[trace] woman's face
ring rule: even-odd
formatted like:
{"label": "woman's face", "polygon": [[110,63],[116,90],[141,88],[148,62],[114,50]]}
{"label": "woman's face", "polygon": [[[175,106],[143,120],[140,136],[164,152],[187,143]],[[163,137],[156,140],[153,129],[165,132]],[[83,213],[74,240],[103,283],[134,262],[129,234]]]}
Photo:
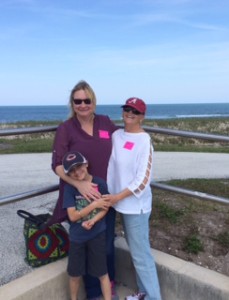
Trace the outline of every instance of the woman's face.
{"label": "woman's face", "polygon": [[144,115],[142,114],[135,114],[136,110],[131,108],[127,108],[129,109],[123,109],[123,111],[122,115],[124,123],[127,124],[137,125],[141,123],[144,118]]}
{"label": "woman's face", "polygon": [[77,116],[82,117],[87,117],[93,114],[95,110],[95,105],[87,94],[86,91],[82,90],[77,90],[73,95],[73,101],[72,106],[74,111]]}

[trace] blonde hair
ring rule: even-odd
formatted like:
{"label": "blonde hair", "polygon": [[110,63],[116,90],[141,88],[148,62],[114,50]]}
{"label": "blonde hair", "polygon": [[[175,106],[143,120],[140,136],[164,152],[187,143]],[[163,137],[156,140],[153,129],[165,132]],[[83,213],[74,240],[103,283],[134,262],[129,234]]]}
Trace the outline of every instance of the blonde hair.
{"label": "blonde hair", "polygon": [[91,99],[92,102],[95,107],[96,105],[96,96],[93,90],[89,84],[86,81],[82,80],[75,85],[71,91],[69,99],[70,113],[70,118],[76,115],[75,114],[73,107],[73,96],[75,92],[80,90],[84,90],[89,99]]}

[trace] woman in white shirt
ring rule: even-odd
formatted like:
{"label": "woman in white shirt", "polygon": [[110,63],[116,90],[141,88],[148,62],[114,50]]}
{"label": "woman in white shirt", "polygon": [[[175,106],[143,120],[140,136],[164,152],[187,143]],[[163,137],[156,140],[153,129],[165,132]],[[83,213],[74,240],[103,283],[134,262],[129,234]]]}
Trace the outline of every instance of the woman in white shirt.
{"label": "woman in white shirt", "polygon": [[146,106],[143,100],[136,98],[129,98],[123,106],[123,117],[125,128],[117,130],[112,134],[112,153],[109,162],[107,180],[108,188],[110,195],[104,196],[116,210],[121,214],[124,231],[136,272],[138,291],[136,294],[126,297],[127,300],[141,299],[150,300],[160,300],[161,298],[157,272],[149,241],[149,219],[152,207],[152,196],[150,184],[152,174],[153,148],[149,134],[144,131],[141,125],[146,111]]}

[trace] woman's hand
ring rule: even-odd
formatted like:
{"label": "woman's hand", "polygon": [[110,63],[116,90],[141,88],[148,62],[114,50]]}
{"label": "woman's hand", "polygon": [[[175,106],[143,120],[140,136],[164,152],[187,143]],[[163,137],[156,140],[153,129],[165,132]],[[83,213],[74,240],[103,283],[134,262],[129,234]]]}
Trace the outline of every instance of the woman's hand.
{"label": "woman's hand", "polygon": [[102,195],[102,199],[104,199],[109,205],[110,206],[111,206],[115,204],[120,200],[117,194],[112,194],[114,195],[110,194],[105,194],[107,195]]}
{"label": "woman's hand", "polygon": [[100,198],[95,200],[94,199],[93,204],[95,207],[96,208],[102,209],[107,211],[111,205],[110,204],[108,200],[107,202],[107,200],[103,198]]}
{"label": "woman's hand", "polygon": [[100,198],[101,196],[101,195],[97,188],[97,185],[91,182],[87,181],[76,181],[73,183],[76,188],[84,198],[90,202],[92,201],[90,200],[95,200]]}

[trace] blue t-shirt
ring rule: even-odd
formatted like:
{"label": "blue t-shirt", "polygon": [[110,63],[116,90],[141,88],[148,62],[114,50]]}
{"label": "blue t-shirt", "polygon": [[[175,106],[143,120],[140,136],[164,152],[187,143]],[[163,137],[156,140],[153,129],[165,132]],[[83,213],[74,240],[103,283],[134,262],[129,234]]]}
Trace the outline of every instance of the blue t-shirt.
{"label": "blue t-shirt", "polygon": [[[95,209],[87,216],[75,222],[70,222],[69,237],[70,241],[81,243],[93,239],[97,235],[106,229],[105,217],[99,221],[95,223],[93,227],[89,230],[85,229],[80,224],[87,219],[91,219],[98,211],[98,209]],[[69,207],[74,207],[78,210],[80,210],[84,207],[90,204],[79,192],[76,188],[69,184],[66,184],[64,188],[63,208],[67,209]],[[107,183],[101,178],[97,177],[93,177],[92,182],[98,185],[98,189],[101,194],[108,194]]]}

